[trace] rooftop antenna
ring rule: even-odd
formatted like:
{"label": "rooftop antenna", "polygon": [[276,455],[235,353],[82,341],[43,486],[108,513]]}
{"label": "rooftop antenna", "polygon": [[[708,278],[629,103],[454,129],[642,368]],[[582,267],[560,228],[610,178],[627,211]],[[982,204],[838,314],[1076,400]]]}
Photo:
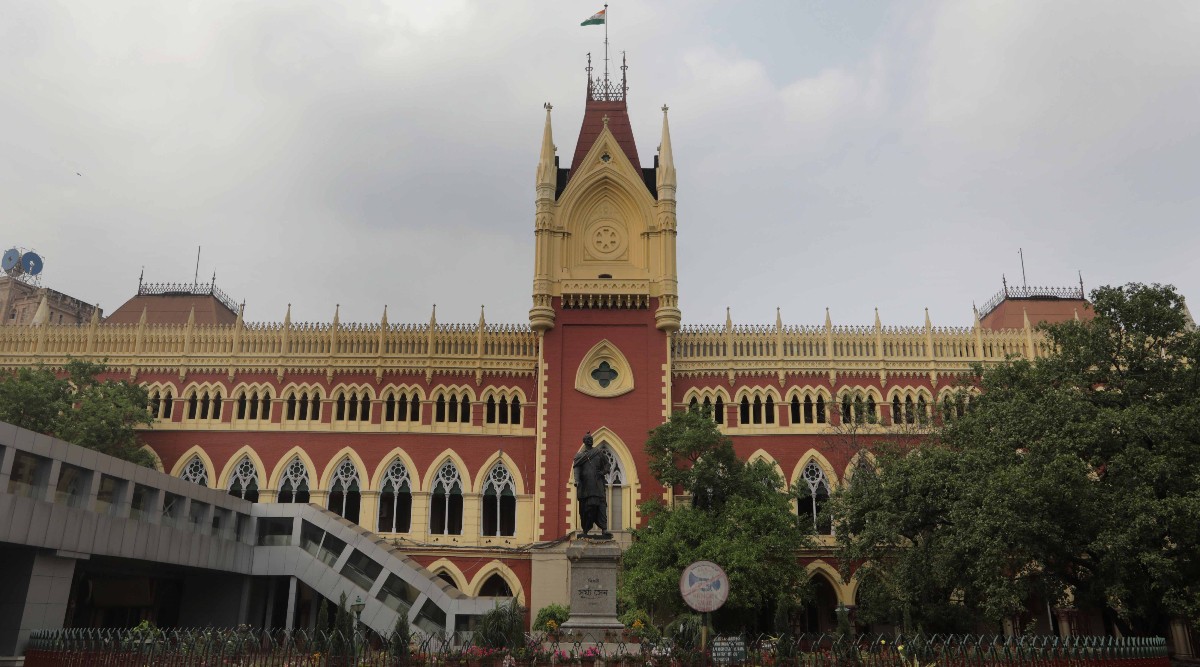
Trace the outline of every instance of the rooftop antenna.
{"label": "rooftop antenna", "polygon": [[200,259],[201,246],[198,245],[194,279],[193,289],[195,289],[198,284],[198,270]]}
{"label": "rooftop antenna", "polygon": [[1019,254],[1021,263],[1023,287],[1027,288],[1024,260],[1023,259],[1023,248],[1019,248]]}

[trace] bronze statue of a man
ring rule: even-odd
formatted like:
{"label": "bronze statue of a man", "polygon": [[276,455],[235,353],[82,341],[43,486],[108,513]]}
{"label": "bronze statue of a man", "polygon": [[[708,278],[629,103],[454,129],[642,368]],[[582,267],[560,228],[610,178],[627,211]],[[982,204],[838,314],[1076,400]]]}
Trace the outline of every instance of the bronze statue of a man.
{"label": "bronze statue of a man", "polygon": [[585,537],[594,525],[601,529],[600,539],[611,539],[612,535],[608,530],[607,511],[607,476],[610,471],[608,459],[604,452],[594,447],[592,435],[588,432],[583,439],[584,449],[573,458],[573,465],[577,496],[579,504],[580,524],[582,531],[578,537]]}

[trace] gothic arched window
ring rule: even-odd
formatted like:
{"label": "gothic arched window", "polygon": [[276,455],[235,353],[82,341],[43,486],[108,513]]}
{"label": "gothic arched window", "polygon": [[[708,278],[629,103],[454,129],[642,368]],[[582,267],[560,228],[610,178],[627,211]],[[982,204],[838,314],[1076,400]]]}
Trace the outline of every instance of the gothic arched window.
{"label": "gothic arched window", "polygon": [[252,502],[257,502],[259,494],[258,474],[255,466],[248,456],[244,456],[236,465],[231,475],[229,485],[229,494]]}
{"label": "gothic arched window", "polygon": [[497,463],[490,471],[483,487],[482,532],[483,536],[511,536],[515,534],[516,511],[515,482],[509,470],[501,463]]}
{"label": "gothic arched window", "polygon": [[361,489],[358,469],[350,459],[346,458],[342,460],[334,472],[330,487],[328,502],[328,509],[351,522],[358,524],[361,495]]}
{"label": "gothic arched window", "polygon": [[309,475],[306,467],[299,457],[295,457],[286,467],[282,476],[278,498],[279,503],[309,503]]}
{"label": "gothic arched window", "polygon": [[462,481],[459,471],[451,461],[446,461],[439,470],[431,486],[430,513],[430,534],[457,535],[462,533],[463,505]]}
{"label": "gothic arched window", "polygon": [[488,577],[480,588],[479,596],[503,597],[513,597],[513,592],[507,581],[497,573]]}
{"label": "gothic arched window", "polygon": [[610,447],[607,443],[602,442],[599,446],[608,460],[609,472],[606,476],[606,483],[609,488],[609,530],[623,530],[623,509],[625,500],[626,476],[621,460]]}
{"label": "gothic arched window", "polygon": [[206,487],[208,486],[208,476],[207,469],[200,457],[195,454],[187,463],[180,474],[181,479]]}
{"label": "gothic arched window", "polygon": [[397,460],[392,463],[384,473],[380,496],[377,528],[379,532],[388,532],[405,533],[410,532],[412,499],[410,474],[405,465]]}
{"label": "gothic arched window", "polygon": [[826,476],[823,470],[816,462],[809,460],[802,472],[802,483],[800,487],[798,510],[801,520],[810,520],[817,534],[826,535],[832,534],[832,525],[829,516],[821,516],[821,511],[829,498],[830,490]]}

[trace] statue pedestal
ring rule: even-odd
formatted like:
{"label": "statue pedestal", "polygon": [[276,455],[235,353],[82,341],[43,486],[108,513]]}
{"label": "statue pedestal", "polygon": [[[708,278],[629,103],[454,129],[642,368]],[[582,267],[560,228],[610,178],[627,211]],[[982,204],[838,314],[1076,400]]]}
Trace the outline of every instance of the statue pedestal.
{"label": "statue pedestal", "polygon": [[584,538],[573,540],[565,551],[570,564],[570,616],[562,626],[563,631],[598,635],[608,630],[621,630],[624,626],[617,618],[617,578],[622,548],[612,540],[599,541]]}

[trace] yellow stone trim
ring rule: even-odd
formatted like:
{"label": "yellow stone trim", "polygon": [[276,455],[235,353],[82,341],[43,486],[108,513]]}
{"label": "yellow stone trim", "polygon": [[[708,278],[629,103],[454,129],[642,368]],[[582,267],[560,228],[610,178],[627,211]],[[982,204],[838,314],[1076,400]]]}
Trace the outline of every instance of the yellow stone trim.
{"label": "yellow stone trim", "polygon": [[861,449],[852,457],[848,464],[844,474],[844,485],[849,486],[852,482],[853,476],[858,471],[861,460],[865,458],[872,466],[878,469],[878,463],[874,454],[870,451],[866,449]]}
{"label": "yellow stone trim", "polygon": [[[632,368],[621,351],[605,338],[594,345],[584,356],[577,369],[575,380],[575,389],[587,395],[600,398],[609,398],[626,394],[634,389],[634,380]],[[590,375],[601,362],[607,362],[617,373],[617,378],[604,388]]]}
{"label": "yellow stone trim", "polygon": [[848,597],[849,587],[843,580],[841,575],[836,568],[828,563],[823,559],[817,559],[807,564],[805,569],[809,580],[819,576],[825,577],[833,589],[838,598],[839,602],[844,605],[849,605],[853,604],[853,597]]}
{"label": "yellow stone trim", "polygon": [[484,583],[494,574],[499,575],[508,585],[520,605],[527,606],[525,592],[519,578],[513,570],[499,560],[492,560],[477,571],[469,586],[469,595],[476,596],[481,595],[481,589]]}
{"label": "yellow stone trim", "polygon": [[[622,530],[628,530],[637,526],[640,519],[641,483],[632,453],[622,439],[606,426],[601,426],[592,432],[595,447],[605,443],[620,461],[626,477],[626,483],[622,488],[628,490],[628,502],[622,502]],[[567,504],[566,521],[566,531],[574,531],[579,529],[576,491],[572,472],[567,474],[566,485]],[[572,457],[584,448],[581,444],[568,453]]]}
{"label": "yellow stone trim", "polygon": [[439,470],[447,460],[452,461],[458,470],[462,483],[464,499],[464,535],[466,531],[466,501],[469,490],[473,488],[471,472],[459,454],[453,449],[446,449],[433,458],[434,463],[426,469],[425,481],[420,490],[430,495],[434,492],[432,486]]}
{"label": "yellow stone trim", "polygon": [[446,558],[441,558],[429,564],[426,568],[435,576],[445,572],[453,579],[458,590],[466,593],[469,588],[468,581],[460,569],[453,562]]}
{"label": "yellow stone trim", "polygon": [[797,463],[793,470],[788,482],[789,488],[793,486],[801,479],[803,470],[810,460],[815,461],[823,470],[830,487],[829,490],[831,494],[840,487],[839,477],[829,460],[815,448],[810,448],[799,458]]}
{"label": "yellow stone trim", "polygon": [[421,474],[411,457],[404,449],[397,447],[385,454],[371,476],[371,489],[382,492],[382,479],[387,470],[398,459],[407,469],[410,480],[410,491],[414,493],[423,488],[421,484]]}
{"label": "yellow stone trim", "polygon": [[521,496],[527,493],[525,481],[517,464],[509,455],[501,451],[497,451],[487,458],[477,471],[474,483],[470,490],[473,494],[482,495],[486,479],[491,470],[498,462],[502,462],[513,477],[516,488],[516,495]]}
{"label": "yellow stone trim", "polygon": [[209,488],[212,488],[212,482],[216,480],[215,466],[212,460],[206,451],[200,445],[193,445],[180,456],[173,465],[170,475],[174,477],[180,477],[185,467],[194,457],[199,458],[204,465],[206,470],[206,475],[209,482]]}
{"label": "yellow stone trim", "polygon": [[264,487],[276,494],[279,490],[283,472],[293,459],[298,457],[305,466],[309,475],[310,495],[316,490],[318,477],[315,464],[305,449],[295,445],[280,457],[270,475],[268,482]]}
{"label": "yellow stone trim", "polygon": [[786,492],[790,485],[789,485],[786,474],[776,459],[769,453],[765,450],[760,448],[754,452],[748,457],[747,461],[751,463],[761,460],[767,462],[773,466],[780,477],[781,483],[783,486],[781,490]]}
{"label": "yellow stone trim", "polygon": [[164,466],[161,458],[155,450],[148,445],[142,445],[141,450],[149,453],[153,460],[155,469],[161,472],[165,472]]}
{"label": "yellow stone trim", "polygon": [[355,450],[349,447],[344,447],[332,455],[321,475],[319,489],[325,491],[331,491],[332,475],[343,460],[349,459],[355,466],[360,476],[360,490],[375,489],[374,480],[368,479],[368,470],[363,460]]}
{"label": "yellow stone trim", "polygon": [[249,458],[256,470],[261,491],[263,480],[267,479],[266,468],[265,464],[257,452],[249,445],[243,445],[227,459],[217,479],[219,483],[218,489],[229,490],[231,478],[237,466],[243,458]]}

